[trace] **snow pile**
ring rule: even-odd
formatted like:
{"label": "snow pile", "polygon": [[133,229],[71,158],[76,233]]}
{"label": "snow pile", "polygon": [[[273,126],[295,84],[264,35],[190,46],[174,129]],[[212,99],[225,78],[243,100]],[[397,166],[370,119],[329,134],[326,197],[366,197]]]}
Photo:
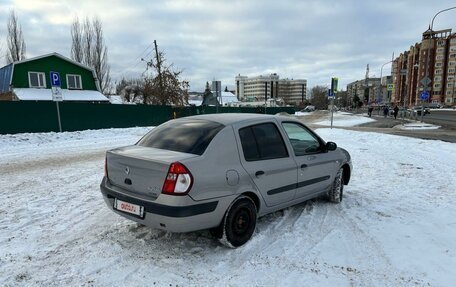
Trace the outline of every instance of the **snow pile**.
{"label": "snow pile", "polygon": [[304,112],[298,111],[294,113],[296,114],[294,115],[299,116],[305,116],[312,115],[315,113],[313,112]]}
{"label": "snow pile", "polygon": [[410,123],[402,125],[399,125],[398,128],[404,130],[431,130],[438,129],[441,127],[435,125],[424,123],[420,123],[416,122],[418,123]]}
{"label": "snow pile", "polygon": [[[351,113],[343,112],[336,112],[334,113],[333,114],[333,126],[340,127],[350,127],[355,126],[366,123],[375,121],[375,120],[366,116],[356,115]],[[322,121],[317,122],[313,123],[317,125],[327,126],[331,126],[331,113],[328,113],[327,119]]]}
{"label": "snow pile", "polygon": [[456,249],[454,241],[456,237],[456,179],[451,172],[456,170],[456,144],[371,133],[332,129],[317,129],[318,133],[327,141],[334,141],[351,153],[354,169],[351,182],[345,189],[345,197],[341,204],[330,204],[324,198],[310,201],[260,218],[253,239],[243,247],[233,250],[222,247],[205,231],[182,234],[173,234],[140,226],[113,213],[106,207],[99,190],[99,184],[103,175],[105,149],[135,143],[149,128],[132,128],[63,133],[0,135],[0,203],[0,286],[253,286],[450,286],[456,281]]}

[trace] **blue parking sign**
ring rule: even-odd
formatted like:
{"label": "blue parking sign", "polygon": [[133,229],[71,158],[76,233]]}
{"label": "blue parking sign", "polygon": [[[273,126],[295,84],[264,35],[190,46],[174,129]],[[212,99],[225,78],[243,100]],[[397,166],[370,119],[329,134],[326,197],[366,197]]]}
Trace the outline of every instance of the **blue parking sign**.
{"label": "blue parking sign", "polygon": [[61,86],[59,73],[57,72],[55,72],[51,71],[50,74],[51,86],[54,87],[59,87]]}

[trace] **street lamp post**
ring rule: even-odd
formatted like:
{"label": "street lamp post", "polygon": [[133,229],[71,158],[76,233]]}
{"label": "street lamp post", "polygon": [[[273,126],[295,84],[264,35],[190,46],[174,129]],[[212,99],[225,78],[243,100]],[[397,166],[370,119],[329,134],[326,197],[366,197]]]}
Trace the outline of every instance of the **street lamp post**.
{"label": "street lamp post", "polygon": [[[430,35],[429,33],[429,38],[428,42],[426,62],[425,69],[425,77],[421,80],[424,85],[424,90],[428,95],[430,98],[429,85],[430,81],[429,80],[429,65],[430,51],[431,41],[433,37],[433,25],[434,21],[437,16],[438,15],[446,11],[453,10],[451,9],[456,9],[456,5],[455,7],[451,7],[446,9],[444,9],[438,12],[433,16],[429,29]],[[424,101],[422,98],[421,117],[421,122],[423,122],[424,108]]]}
{"label": "street lamp post", "polygon": [[382,99],[383,98],[382,87],[382,74],[384,66],[390,63],[392,63],[392,61],[389,61],[385,63],[381,66],[380,81],[380,88],[378,93],[376,94],[378,94],[377,99],[380,99],[380,95]]}

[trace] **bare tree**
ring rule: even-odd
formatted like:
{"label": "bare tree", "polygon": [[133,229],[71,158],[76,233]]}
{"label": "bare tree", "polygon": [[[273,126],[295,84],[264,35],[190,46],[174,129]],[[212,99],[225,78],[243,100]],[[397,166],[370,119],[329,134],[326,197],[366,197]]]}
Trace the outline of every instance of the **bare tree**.
{"label": "bare tree", "polygon": [[99,81],[101,91],[105,94],[109,91],[111,83],[110,72],[110,67],[108,64],[107,48],[104,41],[102,25],[98,19],[94,19],[93,22],[94,44],[92,50],[92,65],[95,71],[97,77]]}
{"label": "bare tree", "polygon": [[72,56],[73,60],[84,64],[94,69],[97,78],[99,82],[99,86],[102,93],[106,94],[110,92],[111,88],[110,67],[108,63],[108,50],[105,44],[102,25],[101,21],[96,18],[91,21],[87,17],[81,25],[78,18],[73,21],[71,33],[72,33]]}
{"label": "bare tree", "polygon": [[72,24],[71,29],[72,42],[71,55],[72,59],[76,61],[77,62],[82,63],[84,56],[82,42],[83,34],[83,30],[80,23],[78,18],[76,17]]}
{"label": "bare tree", "polygon": [[326,109],[328,108],[329,100],[328,102],[327,92],[328,88],[324,86],[319,86],[317,85],[311,89],[311,93],[312,97],[311,102],[317,109]]}
{"label": "bare tree", "polygon": [[[150,76],[145,78],[144,83],[144,94],[143,96],[144,104],[176,105],[181,106],[188,103],[188,91],[189,85],[188,81],[182,80],[184,81],[179,80],[180,75],[182,74],[182,70],[174,70],[173,64],[165,65],[164,52],[157,52],[157,59],[153,59],[147,62],[148,67],[153,68],[153,74]],[[160,74],[158,68],[158,67],[160,67]]]}
{"label": "bare tree", "polygon": [[132,103],[142,99],[143,92],[144,88],[144,83],[143,79],[134,79],[126,80],[124,77],[120,82],[116,84],[116,94],[121,96],[124,102]]}
{"label": "bare tree", "polygon": [[83,25],[83,52],[84,56],[83,59],[83,63],[88,66],[93,68],[92,56],[93,36],[93,31],[91,23],[89,19],[90,18],[86,18]]}
{"label": "bare tree", "polygon": [[26,49],[26,45],[23,36],[21,27],[18,21],[17,15],[16,15],[14,10],[11,10],[7,25],[7,33],[8,31],[7,40],[8,48],[7,63],[11,63],[16,61],[20,61],[25,59]]}

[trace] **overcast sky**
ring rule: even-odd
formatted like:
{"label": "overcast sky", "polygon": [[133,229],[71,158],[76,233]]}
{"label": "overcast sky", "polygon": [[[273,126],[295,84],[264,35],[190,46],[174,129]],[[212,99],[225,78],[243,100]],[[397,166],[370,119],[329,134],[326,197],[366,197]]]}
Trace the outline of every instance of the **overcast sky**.
{"label": "overcast sky", "polygon": [[[97,17],[102,21],[113,80],[140,77],[147,67],[141,58],[149,59],[152,55],[153,41],[157,40],[159,48],[165,52],[167,61],[183,71],[183,78],[190,82],[191,90],[203,91],[207,80],[222,80],[222,87],[234,88],[234,77],[238,74],[252,76],[263,74],[276,73],[282,78],[307,79],[309,88],[318,85],[329,85],[331,76],[339,77],[341,87],[345,89],[347,83],[364,78],[366,65],[370,63],[370,76],[380,76],[381,65],[391,60],[392,54],[396,56],[420,40],[434,15],[440,10],[456,5],[455,1],[420,1],[380,0],[372,1],[338,0],[334,1],[282,0],[219,1],[215,0],[199,1],[127,0],[59,0],[0,0],[0,63],[5,65],[6,43],[6,26],[9,12],[14,9],[22,26],[29,58],[55,52],[70,57],[71,43],[70,27],[74,18]],[[434,23],[434,30],[449,28],[456,29],[456,9],[438,15]],[[382,74],[390,74],[390,66],[386,64]]]}

